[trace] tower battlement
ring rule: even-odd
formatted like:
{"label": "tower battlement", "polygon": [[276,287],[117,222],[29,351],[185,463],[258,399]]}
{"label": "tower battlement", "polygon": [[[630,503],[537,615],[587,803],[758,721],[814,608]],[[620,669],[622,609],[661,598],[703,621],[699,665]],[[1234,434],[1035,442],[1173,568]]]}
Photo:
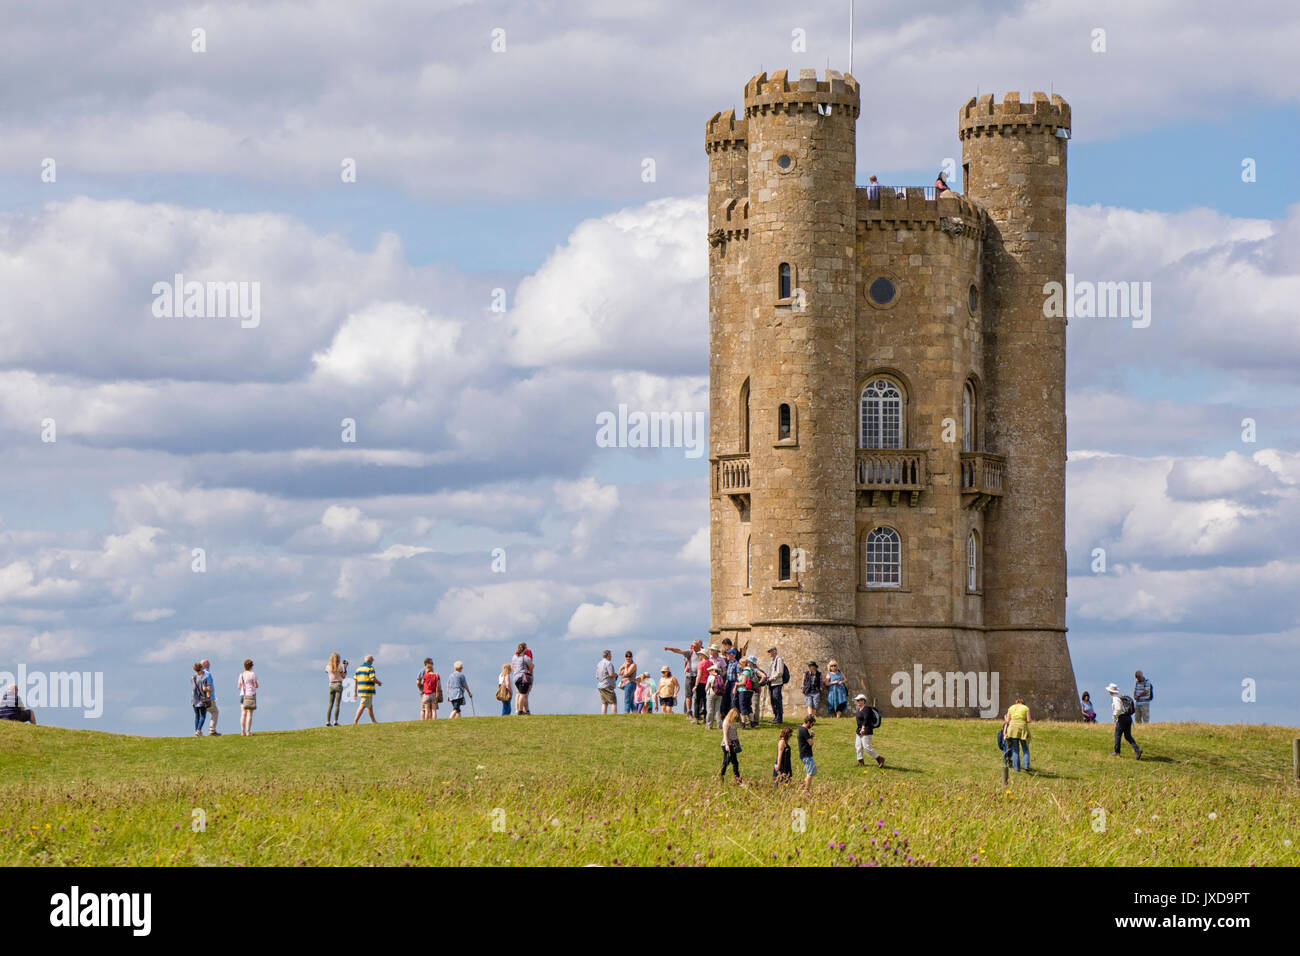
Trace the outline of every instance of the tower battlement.
{"label": "tower battlement", "polygon": [[[986,216],[981,206],[961,196],[946,196],[935,199],[926,199],[922,188],[907,187],[905,197],[897,197],[893,189],[885,186],[877,199],[868,199],[865,187],[856,189],[857,219],[860,228],[903,228],[938,229],[983,238],[986,230]],[[962,224],[960,229],[953,228],[957,219]]]}
{"label": "tower battlement", "polygon": [[815,69],[800,69],[798,80],[790,80],[787,70],[778,71],[769,77],[766,72],[757,74],[746,83],[744,97],[746,118],[766,112],[800,112],[821,107],[843,107],[854,119],[858,116],[860,107],[859,86],[856,78],[827,68],[824,80],[818,81]]}
{"label": "tower battlement", "polygon": [[705,144],[706,152],[712,152],[719,149],[736,148],[745,148],[748,140],[748,124],[744,118],[736,120],[734,109],[714,114],[706,123]]}
{"label": "tower battlement", "polygon": [[1059,94],[1048,95],[1040,91],[1034,91],[1030,102],[1021,102],[1019,92],[1006,92],[1001,101],[995,101],[993,94],[984,94],[977,98],[973,97],[959,109],[959,138],[964,140],[969,136],[1011,128],[1018,128],[1022,131],[1041,131],[1054,133],[1057,128],[1071,129],[1071,108]]}

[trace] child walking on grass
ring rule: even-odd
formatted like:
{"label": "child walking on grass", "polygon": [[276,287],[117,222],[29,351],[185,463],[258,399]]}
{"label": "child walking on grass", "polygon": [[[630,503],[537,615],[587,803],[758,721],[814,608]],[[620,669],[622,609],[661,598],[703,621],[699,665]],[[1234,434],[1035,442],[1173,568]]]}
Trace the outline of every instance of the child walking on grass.
{"label": "child walking on grass", "polygon": [[738,756],[741,750],[738,728],[740,717],[739,710],[733,707],[727,714],[723,721],[722,728],[722,739],[723,759],[720,774],[720,782],[725,781],[725,775],[728,765],[731,765],[737,783],[742,784],[738,760]]}

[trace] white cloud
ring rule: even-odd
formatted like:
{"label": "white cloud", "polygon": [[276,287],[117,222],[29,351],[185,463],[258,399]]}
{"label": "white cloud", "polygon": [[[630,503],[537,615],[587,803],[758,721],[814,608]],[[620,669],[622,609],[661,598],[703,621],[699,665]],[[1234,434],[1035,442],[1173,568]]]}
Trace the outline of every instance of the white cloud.
{"label": "white cloud", "polygon": [[207,658],[255,658],[259,655],[281,660],[296,656],[308,647],[307,633],[303,627],[262,625],[249,628],[225,630],[183,630],[175,638],[163,641],[141,656],[142,663],[173,663],[181,661],[191,662]]}
{"label": "white cloud", "polygon": [[699,528],[677,554],[678,559],[687,564],[707,567],[710,559],[710,531],[708,525]]}
{"label": "white cloud", "polygon": [[611,602],[605,602],[599,605],[584,602],[576,608],[569,621],[566,637],[571,639],[620,637],[636,629],[640,620],[640,608],[634,605],[617,605]]}

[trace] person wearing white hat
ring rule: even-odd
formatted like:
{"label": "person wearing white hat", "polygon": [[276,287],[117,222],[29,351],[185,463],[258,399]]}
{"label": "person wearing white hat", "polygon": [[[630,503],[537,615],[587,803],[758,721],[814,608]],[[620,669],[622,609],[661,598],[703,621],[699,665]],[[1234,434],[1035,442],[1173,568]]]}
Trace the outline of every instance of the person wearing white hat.
{"label": "person wearing white hat", "polygon": [[1133,738],[1131,730],[1135,707],[1132,699],[1121,695],[1118,686],[1112,682],[1105,687],[1112,700],[1112,712],[1115,724],[1114,733],[1114,745],[1113,756],[1119,757],[1121,753],[1122,740],[1127,739],[1135,751],[1136,759],[1140,760],[1142,756],[1142,750]]}
{"label": "person wearing white hat", "polygon": [[880,725],[880,716],[876,708],[868,706],[866,695],[858,694],[855,698],[857,708],[856,715],[857,729],[855,738],[856,766],[865,766],[864,755],[874,759],[879,767],[883,767],[885,759],[875,751],[872,745],[873,730]]}
{"label": "person wearing white hat", "polygon": [[718,661],[708,667],[708,677],[706,697],[706,727],[711,730],[720,727],[722,721],[721,706],[725,676],[720,659],[714,659]]}

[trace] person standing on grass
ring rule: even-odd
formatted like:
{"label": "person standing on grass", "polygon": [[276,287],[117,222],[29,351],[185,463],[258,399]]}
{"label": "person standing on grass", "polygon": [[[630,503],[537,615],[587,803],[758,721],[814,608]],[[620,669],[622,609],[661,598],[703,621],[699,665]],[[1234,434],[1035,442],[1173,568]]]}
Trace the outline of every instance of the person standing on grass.
{"label": "person standing on grass", "polygon": [[736,687],[736,697],[741,717],[741,723],[742,729],[752,727],[754,684],[755,670],[748,659],[738,662],[738,669]]}
{"label": "person standing on grass", "polygon": [[659,682],[657,695],[662,713],[671,715],[676,704],[676,699],[679,686],[677,679],[673,676],[669,667],[665,665],[661,670],[661,678]]}
{"label": "person standing on grass", "polygon": [[440,689],[440,677],[434,670],[432,658],[426,658],[424,662],[424,670],[418,677],[418,686],[421,696],[421,720],[436,719],[436,708],[437,696]]}
{"label": "person standing on grass", "polygon": [[855,741],[856,766],[865,766],[864,755],[874,759],[879,767],[883,767],[885,759],[875,751],[872,745],[872,738],[874,731],[879,725],[879,714],[874,707],[868,707],[866,695],[860,694],[855,697],[857,708],[855,716],[857,723]]}
{"label": "person standing on grass", "polygon": [[827,710],[828,716],[833,715],[837,718],[845,717],[848,700],[846,677],[840,670],[837,661],[831,660],[828,664],[828,672],[826,676],[827,698]]}
{"label": "person standing on grass", "polygon": [[683,689],[684,705],[690,723],[696,722],[692,707],[697,666],[703,644],[702,640],[696,639],[690,645],[688,649],[683,650],[678,648],[664,647],[665,651],[680,654],[683,658],[684,687]]}
{"label": "person standing on grass", "polygon": [[243,662],[244,669],[238,678],[237,685],[240,694],[241,712],[241,736],[252,736],[251,728],[254,712],[257,706],[257,693],[259,684],[253,668],[253,662],[250,658]]}
{"label": "person standing on grass", "polygon": [[193,674],[191,675],[192,689],[191,701],[194,712],[195,720],[194,737],[202,737],[202,726],[206,712],[208,688],[201,662],[195,662],[193,666]]}
{"label": "person standing on grass", "polygon": [[738,761],[738,756],[741,751],[738,728],[740,718],[739,711],[733,707],[727,714],[722,723],[722,739],[723,759],[720,774],[720,782],[725,781],[725,775],[728,765],[732,766],[734,776],[738,784],[743,784]]}
{"label": "person standing on grass", "polygon": [[501,704],[501,716],[511,716],[511,703],[513,695],[510,682],[511,664],[507,663],[502,666],[498,679],[498,686],[495,697]]}
{"label": "person standing on grass", "polygon": [[1108,685],[1106,689],[1112,700],[1112,713],[1114,721],[1114,743],[1113,756],[1117,757],[1121,755],[1122,740],[1126,739],[1132,745],[1137,760],[1142,758],[1142,750],[1134,739],[1131,730],[1135,705],[1131,698],[1121,695],[1118,686],[1113,682]]}
{"label": "person standing on grass", "polygon": [[347,675],[348,661],[341,661],[339,653],[335,652],[330,655],[326,668],[329,691],[326,726],[338,726],[338,719],[343,693],[343,682]]}
{"label": "person standing on grass", "polygon": [[648,673],[642,672],[637,676],[636,680],[635,701],[636,713],[643,714],[648,712],[647,708],[648,702],[651,692]]}
{"label": "person standing on grass", "polygon": [[636,694],[638,683],[637,670],[632,653],[629,649],[625,654],[623,663],[618,670],[618,674],[623,694],[625,714],[632,714],[636,709]]}
{"label": "person standing on grass", "polygon": [[[1017,696],[1014,704],[1008,708],[1006,715],[1005,732],[1006,742],[1011,753],[1012,765],[1017,772],[1029,770],[1029,747],[1030,731],[1029,727],[1030,717],[1029,709],[1024,703],[1023,697]],[[1023,751],[1023,762],[1020,756]]]}
{"label": "person standing on grass", "polygon": [[805,791],[810,791],[812,778],[817,772],[817,767],[813,758],[813,748],[812,739],[815,735],[812,728],[816,721],[816,717],[810,713],[804,719],[798,731],[798,741],[799,755],[805,770],[805,779],[802,786]]}
{"label": "person standing on grass", "polygon": [[604,650],[596,669],[597,687],[601,705],[601,714],[617,714],[617,703],[614,689],[617,679],[617,673],[612,662],[612,654],[610,650]]}
{"label": "person standing on grass", "polygon": [[1143,723],[1150,723],[1150,706],[1153,699],[1153,684],[1145,678],[1142,671],[1138,669],[1135,673],[1135,686],[1133,698],[1135,706],[1134,722]]}
{"label": "person standing on grass", "polygon": [[463,672],[463,662],[457,660],[454,664],[454,671],[449,679],[448,696],[453,711],[450,718],[462,717],[461,710],[465,703],[466,697],[473,698],[466,678]]}
{"label": "person standing on grass", "polygon": [[520,642],[515,653],[510,662],[512,682],[517,692],[515,707],[516,715],[529,715],[529,710],[528,696],[532,686],[533,663],[531,655],[525,642]]}
{"label": "person standing on grass", "polygon": [[779,654],[777,649],[774,645],[768,649],[769,660],[768,677],[769,694],[773,715],[773,724],[783,724],[783,690],[788,674],[785,663]]}
{"label": "person standing on grass", "polygon": [[35,725],[36,721],[33,712],[28,708],[23,708],[19,694],[19,688],[17,684],[10,684],[0,696],[0,720],[9,720],[29,723]]}
{"label": "person standing on grass", "polygon": [[382,682],[377,679],[375,669],[373,665],[373,655],[368,654],[364,658],[364,664],[357,669],[354,675],[357,696],[359,702],[357,711],[354,717],[353,725],[357,724],[363,712],[368,712],[372,723],[377,723],[373,708],[373,700],[377,687],[382,686]]}
{"label": "person standing on grass", "polygon": [[707,708],[707,687],[711,662],[707,654],[701,653],[696,670],[696,676],[693,697],[690,705],[697,724],[705,723]]}
{"label": "person standing on grass", "polygon": [[209,718],[209,736],[220,736],[217,730],[219,711],[216,701],[215,686],[211,671],[211,666],[208,658],[201,661],[205,680],[208,689],[207,710]]}
{"label": "person standing on grass", "polygon": [[709,676],[706,692],[706,724],[708,729],[717,729],[721,723],[721,704],[725,679],[719,659],[710,664],[708,672]]}
{"label": "person standing on grass", "polygon": [[777,747],[777,756],[773,771],[773,778],[774,784],[788,784],[792,779],[791,747],[789,741],[792,732],[791,728],[783,728],[779,733]]}
{"label": "person standing on grass", "polygon": [[819,706],[822,686],[822,679],[816,661],[809,660],[803,680],[802,689],[806,711],[806,716],[815,716]]}
{"label": "person standing on grass", "polygon": [[749,727],[756,727],[763,722],[763,689],[767,687],[768,676],[758,664],[758,658],[750,654],[749,659],[750,683],[753,687],[754,696],[750,703],[753,713],[750,714]]}

